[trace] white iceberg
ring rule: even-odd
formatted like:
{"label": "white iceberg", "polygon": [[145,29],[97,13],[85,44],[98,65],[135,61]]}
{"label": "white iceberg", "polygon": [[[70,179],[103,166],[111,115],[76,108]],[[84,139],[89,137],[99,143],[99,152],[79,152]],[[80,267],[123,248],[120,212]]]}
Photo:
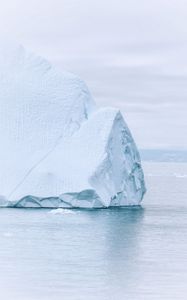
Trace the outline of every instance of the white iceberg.
{"label": "white iceberg", "polygon": [[0,137],[1,141],[0,154],[0,196],[0,206],[19,207],[66,207],[70,208],[75,207],[95,208],[112,206],[139,205],[145,192],[144,176],[138,151],[130,132],[120,112],[113,108],[97,108],[84,82],[74,75],[66,72],[62,72],[43,59],[25,51],[22,46],[7,49],[3,48],[0,52]]}

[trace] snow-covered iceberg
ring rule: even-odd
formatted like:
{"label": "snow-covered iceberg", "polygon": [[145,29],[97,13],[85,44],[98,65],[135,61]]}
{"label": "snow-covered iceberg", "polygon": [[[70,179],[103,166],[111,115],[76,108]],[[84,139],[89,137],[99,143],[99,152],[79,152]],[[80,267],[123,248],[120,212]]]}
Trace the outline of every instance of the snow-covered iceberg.
{"label": "snow-covered iceberg", "polygon": [[1,142],[0,153],[0,206],[19,207],[79,207],[94,208],[114,206],[138,205],[141,201],[145,192],[144,176],[138,151],[130,132],[120,112],[113,108],[97,108],[84,82],[74,75],[57,69],[44,59],[28,52],[21,46],[11,48],[1,48],[0,53],[0,138]]}

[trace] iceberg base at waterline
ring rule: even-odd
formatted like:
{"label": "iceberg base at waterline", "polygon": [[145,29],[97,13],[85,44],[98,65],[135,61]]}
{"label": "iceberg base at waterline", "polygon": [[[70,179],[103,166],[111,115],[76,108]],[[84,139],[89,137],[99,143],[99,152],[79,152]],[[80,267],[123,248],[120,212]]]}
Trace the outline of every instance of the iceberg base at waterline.
{"label": "iceberg base at waterline", "polygon": [[44,59],[28,52],[22,46],[15,46],[7,51],[4,47],[0,50],[0,136],[1,140],[0,157],[0,207],[49,207],[53,208],[64,207],[97,208],[113,206],[139,205],[145,192],[144,176],[138,151],[135,143],[121,113],[116,108],[97,108],[84,82],[76,76],[69,73],[60,71]]}

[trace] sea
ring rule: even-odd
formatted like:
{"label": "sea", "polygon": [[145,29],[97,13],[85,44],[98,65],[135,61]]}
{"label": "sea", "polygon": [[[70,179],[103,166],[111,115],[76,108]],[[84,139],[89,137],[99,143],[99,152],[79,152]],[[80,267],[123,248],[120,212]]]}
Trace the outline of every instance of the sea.
{"label": "sea", "polygon": [[144,168],[147,192],[141,206],[90,210],[80,209],[12,209],[4,208],[0,209],[0,299],[5,300],[175,300],[187,300],[187,294],[187,162],[159,161],[155,159],[155,152],[153,159],[144,152],[143,168]]}

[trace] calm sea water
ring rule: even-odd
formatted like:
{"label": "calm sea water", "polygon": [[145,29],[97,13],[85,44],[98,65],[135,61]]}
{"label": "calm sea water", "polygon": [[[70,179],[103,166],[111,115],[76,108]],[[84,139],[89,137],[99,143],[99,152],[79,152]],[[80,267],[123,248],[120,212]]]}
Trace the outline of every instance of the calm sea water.
{"label": "calm sea water", "polygon": [[148,192],[141,207],[93,210],[53,211],[46,209],[0,209],[0,299],[5,300],[44,300],[67,300],[111,300],[148,300],[157,299],[162,300],[187,299],[187,164],[161,163],[148,163],[144,164]]}

